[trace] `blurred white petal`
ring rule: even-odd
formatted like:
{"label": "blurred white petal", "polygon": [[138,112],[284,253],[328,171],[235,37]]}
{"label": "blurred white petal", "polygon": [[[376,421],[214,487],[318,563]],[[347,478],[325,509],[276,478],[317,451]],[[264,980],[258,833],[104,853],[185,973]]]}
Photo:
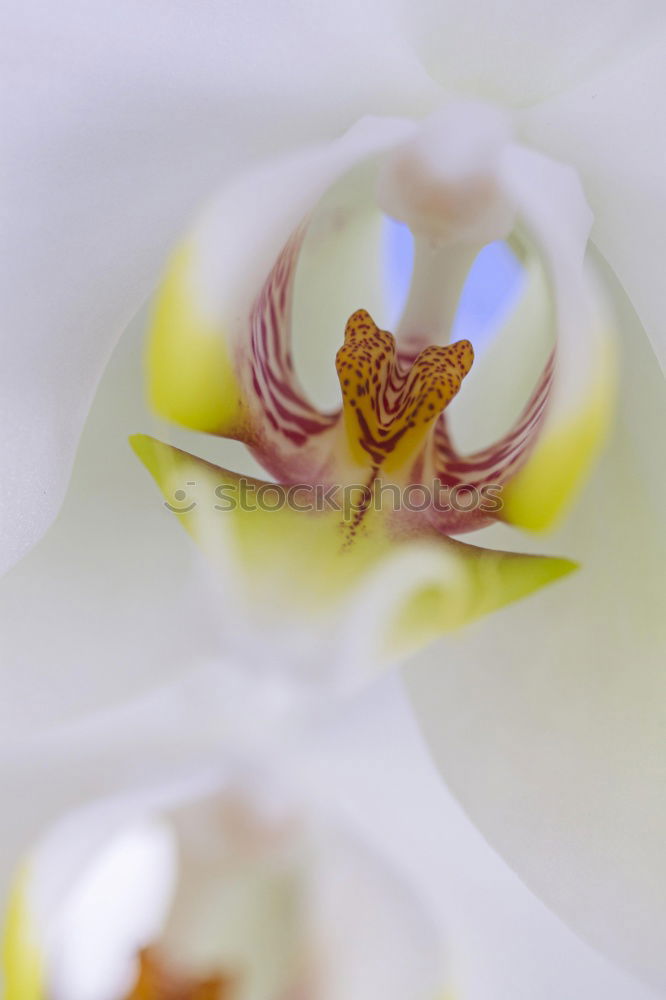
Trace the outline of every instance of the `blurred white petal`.
{"label": "blurred white petal", "polygon": [[410,4],[405,19],[405,30],[413,40],[420,58],[431,76],[448,91],[518,107],[523,107],[570,88],[591,75],[596,68],[610,64],[627,52],[640,50],[658,23],[664,10],[658,0],[641,0],[637,3],[615,0],[604,4],[603,16],[596,0],[568,0],[555,6],[540,0],[449,0],[445,3],[427,0],[417,4]]}
{"label": "blurred white petal", "polygon": [[[206,665],[191,671],[187,680],[153,691],[149,696],[105,713],[92,713],[82,722],[42,730],[38,735],[5,733],[0,743],[0,782],[8,801],[12,801],[11,822],[5,823],[0,858],[0,894],[4,900],[20,861],[50,826],[69,812],[106,797],[121,797],[115,823],[125,822],[148,803],[181,793],[191,782],[193,774],[209,774],[228,735],[222,697],[216,697],[215,680],[221,669],[219,663],[214,675]],[[73,873],[63,864],[59,892]],[[93,839],[109,835],[109,822],[95,831]]]}
{"label": "blurred white petal", "polygon": [[661,374],[630,304],[618,294],[626,343],[622,361],[623,403],[609,451],[575,511],[553,539],[553,544],[579,554],[583,567],[566,591],[543,593],[478,627],[426,656],[406,671],[409,686],[438,765],[472,818],[534,890],[592,942],[663,988],[666,982],[662,929],[665,909],[663,831],[666,822],[663,755],[666,629],[662,602],[666,587],[666,525],[661,511],[666,483],[664,466],[655,453],[655,428],[666,426],[666,397]]}
{"label": "blurred white petal", "polygon": [[260,154],[340,132],[363,113],[417,111],[435,90],[396,28],[396,9],[383,3],[305,8],[260,3],[189,5],[69,0],[56,6],[37,0],[28,4],[10,3],[4,28],[3,134],[5,170],[4,241],[8,266],[3,269],[2,464],[3,569],[21,556],[49,525],[62,500],[80,431],[98,380],[114,342],[156,281],[166,253],[190,216],[222,178]]}
{"label": "blurred white petal", "polygon": [[666,155],[663,102],[660,98],[666,84],[666,67],[663,57],[666,29],[662,10],[659,18],[641,38],[641,42],[576,86],[523,113],[519,118],[525,140],[576,166],[595,217],[592,238],[617,274],[651,339],[657,357],[666,365],[666,326],[664,320],[663,270],[666,196],[662,166]]}
{"label": "blurred white petal", "polygon": [[3,694],[0,723],[12,729],[50,724],[120,701],[176,676],[199,657],[216,651],[215,631],[190,547],[180,538],[137,465],[126,438],[148,416],[142,402],[140,359],[142,323],[128,330],[105,375],[88,421],[67,501],[53,530],[22,562],[0,580],[0,616],[3,653],[1,671]]}
{"label": "blurred white petal", "polygon": [[530,891],[484,839],[441,781],[397,677],[386,677],[351,705],[335,714],[327,726],[318,725],[309,755],[298,764],[321,798],[339,800],[351,822],[417,887],[424,901],[437,914],[447,946],[447,970],[451,978],[450,993],[459,1000],[614,1000],[656,1000],[657,994],[581,940]]}
{"label": "blurred white petal", "polygon": [[[334,1000],[432,1000],[443,972],[438,934],[418,896],[384,859],[337,820],[335,802],[323,809],[271,778],[262,770],[240,772],[199,792],[193,787],[182,798],[147,796],[97,804],[70,816],[41,842],[31,857],[26,895],[34,936],[43,953],[49,993],[59,1000],[117,1000],[129,992],[139,950],[146,947],[173,973],[203,980],[219,975],[236,983],[238,1000],[271,1000],[294,995]],[[143,856],[145,870],[136,867]],[[105,929],[98,939],[94,928]]]}

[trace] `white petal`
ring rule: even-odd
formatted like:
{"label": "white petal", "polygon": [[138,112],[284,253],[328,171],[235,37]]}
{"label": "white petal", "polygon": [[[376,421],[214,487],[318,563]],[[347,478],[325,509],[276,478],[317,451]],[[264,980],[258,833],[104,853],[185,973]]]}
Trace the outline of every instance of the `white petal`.
{"label": "white petal", "polygon": [[[415,259],[412,286],[399,331],[410,354],[431,341],[447,338],[459,292],[472,260],[487,241],[505,239],[514,231],[526,257],[538,252],[549,282],[541,325],[530,334],[556,333],[553,360],[547,363],[527,406],[510,432],[489,449],[460,457],[439,424],[431,449],[433,473],[452,473],[472,483],[504,484],[502,520],[539,530],[549,526],[571,499],[605,437],[614,395],[612,325],[596,282],[583,263],[592,217],[574,169],[511,141],[510,121],[495,109],[481,103],[449,102],[394,151],[389,152],[380,175],[379,194],[384,210],[410,227],[415,237]],[[494,379],[501,381],[508,362],[504,359],[490,369]],[[492,393],[483,400],[483,409],[493,409]]]}
{"label": "white petal", "polygon": [[538,529],[548,528],[576,494],[606,438],[615,399],[614,319],[596,278],[584,256],[592,217],[575,170],[518,145],[508,151],[504,164],[508,189],[513,191],[530,236],[535,239],[543,257],[552,299],[553,323],[557,334],[553,379],[544,416],[539,427],[536,446],[521,469],[505,488],[503,517],[510,523]]}
{"label": "white petal", "polygon": [[[313,289],[303,285],[313,271],[313,256],[323,267],[325,255],[341,243],[348,247],[350,231],[363,236],[362,246],[369,255],[368,277],[376,270],[379,214],[371,211],[377,158],[415,129],[414,123],[401,118],[364,118],[336,141],[301,149],[287,156],[273,157],[226,184],[172,260],[158,297],[147,359],[151,403],[158,414],[175,423],[248,442],[263,465],[283,480],[295,481],[327,460],[331,449],[332,420],[316,411],[300,386],[291,358],[292,288],[297,272],[300,297],[310,301],[321,288],[321,276]],[[331,321],[338,323],[337,348],[350,312],[342,312],[337,272],[325,274],[327,292],[317,304],[326,321],[315,320],[306,337],[319,346],[318,365],[327,367],[322,336]],[[300,327],[312,318],[295,297],[295,308]],[[349,273],[353,263],[350,258],[341,271]],[[334,349],[327,364],[334,371]],[[300,269],[301,258],[306,261],[305,276]],[[312,226],[304,226],[316,209]]]}
{"label": "white petal", "polygon": [[621,60],[617,60],[568,91],[524,113],[520,118],[523,137],[549,153],[574,164],[579,173],[596,220],[591,236],[620,279],[648,333],[662,365],[666,363],[666,337],[664,323],[663,268],[664,232],[666,228],[666,198],[662,167],[666,154],[662,95],[666,81],[666,70],[663,56],[666,28],[662,7],[658,19],[649,32],[643,31]]}
{"label": "white petal", "polygon": [[[176,864],[176,846],[168,828],[158,823],[145,822],[121,832],[96,853],[90,865],[81,864],[81,831],[71,826],[68,847],[78,855],[78,862],[56,914],[51,913],[39,936],[45,946],[45,967],[50,996],[57,1000],[115,1000],[130,993],[134,982],[137,954],[152,943],[159,932],[165,910],[169,903]],[[35,911],[40,908],[35,896],[45,878],[57,872],[61,858],[51,842],[39,851],[39,863],[31,865],[31,900]]]}
{"label": "white petal", "polygon": [[444,786],[434,767],[396,678],[386,678],[318,729],[307,759],[299,762],[315,788],[328,801],[340,798],[351,821],[409,880],[437,916],[445,942],[450,995],[467,1000],[656,1000],[656,995],[584,943],[538,900],[489,846]]}
{"label": "white petal", "polygon": [[[81,722],[49,729],[38,734],[3,734],[0,743],[0,790],[4,801],[12,803],[4,824],[0,862],[0,900],[4,903],[19,865],[50,829],[63,820],[62,837],[57,829],[53,829],[59,862],[44,890],[42,911],[46,915],[59,904],[79,866],[84,865],[113,833],[143,818],[148,810],[164,808],[208,791],[212,781],[218,781],[227,756],[221,751],[228,746],[232,718],[225,701],[226,690],[218,684],[227,664],[220,662],[191,670],[188,677],[154,691],[144,697],[122,707],[91,715]],[[84,835],[73,841],[69,835],[77,813],[95,803],[105,803],[101,822],[84,823]]]}
{"label": "white petal", "polygon": [[3,91],[6,105],[3,158],[8,165],[4,227],[7,264],[4,268],[2,398],[3,454],[2,502],[8,516],[1,551],[3,567],[18,559],[47,527],[62,499],[80,430],[97,381],[115,339],[157,279],[165,253],[197,205],[221,179],[253,157],[304,140],[333,136],[365,112],[416,111],[435,89],[396,29],[396,12],[385,4],[273,8],[258,0],[242,7],[135,4],[127,0],[89,4],[68,0],[55,8],[38,0],[29,4],[11,3],[2,37],[7,50]]}
{"label": "white petal", "polygon": [[383,859],[380,846],[370,848],[350,838],[328,834],[320,850],[316,905],[316,921],[322,958],[322,1000],[402,1000],[407,997],[417,1000],[428,1000],[435,996],[444,974],[444,964],[439,952],[436,935],[426,916],[422,901]]}
{"label": "white petal", "polygon": [[664,13],[659,0],[641,0],[632,4],[626,0],[613,0],[605,4],[602,17],[597,0],[570,0],[554,5],[538,0],[466,0],[437,3],[431,1],[410,5],[405,25],[427,70],[447,91],[521,107],[563,90],[586,78],[597,68],[618,59],[622,54],[643,42]]}
{"label": "white petal", "polygon": [[0,581],[0,628],[2,636],[2,705],[0,723],[13,729],[56,722],[131,697],[186,670],[197,658],[215,652],[216,644],[204,586],[199,587],[192,551],[172,525],[172,515],[157,502],[127,442],[128,434],[150,421],[141,401],[141,326],[139,322],[124,338],[107,371],[90,416],[67,501],[55,528],[25,559]]}
{"label": "white petal", "polygon": [[666,427],[666,400],[661,373],[626,298],[618,314],[627,340],[621,364],[622,409],[612,444],[583,499],[552,543],[582,563],[581,572],[558,591],[542,594],[463,635],[407,670],[408,682],[435,759],[471,817],[533,889],[587,939],[662,988],[666,986],[663,934],[666,909],[663,833],[666,822],[664,734],[666,622],[662,603],[666,589],[666,521],[663,510],[666,471],[656,452]]}

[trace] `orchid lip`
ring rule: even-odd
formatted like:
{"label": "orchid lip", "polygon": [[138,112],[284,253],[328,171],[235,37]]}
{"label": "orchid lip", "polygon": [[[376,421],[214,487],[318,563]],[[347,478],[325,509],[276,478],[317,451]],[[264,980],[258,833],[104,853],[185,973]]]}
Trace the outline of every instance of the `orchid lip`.
{"label": "orchid lip", "polygon": [[[187,303],[176,328],[163,308],[151,345],[153,395],[162,417],[245,444],[274,483],[256,479],[257,490],[272,486],[287,496],[291,486],[362,487],[367,498],[350,517],[283,504],[274,512],[248,512],[236,501],[226,527],[207,505],[175,516],[220,567],[230,594],[228,540],[240,564],[255,570],[247,579],[247,601],[265,607],[272,624],[288,620],[283,605],[298,605],[300,618],[323,623],[344,604],[349,588],[382,564],[414,553],[414,581],[424,578],[424,553],[435,546],[434,588],[417,589],[415,608],[404,619],[405,648],[427,631],[440,634],[525,595],[571,571],[571,561],[474,548],[451,538],[502,521],[537,530],[550,525],[574,493],[601,444],[614,388],[605,362],[611,326],[583,261],[591,216],[580,186],[569,169],[519,145],[489,117],[464,108],[470,125],[465,156],[451,159],[444,170],[429,145],[454,150],[460,115],[438,119],[422,133],[419,123],[370,120],[335,143],[330,158],[324,149],[260,170],[222,196],[206,223],[192,235],[189,254],[170,275],[165,302]],[[515,380],[512,357],[489,365],[484,351],[454,406],[458,416],[478,405],[493,414],[494,385],[506,379],[527,401],[520,413],[514,408],[492,444],[460,447],[448,408],[475,360],[471,342],[449,343],[461,290],[477,254],[488,240],[510,239],[525,263],[527,315],[505,320],[536,335],[537,351],[525,351]],[[393,326],[395,338],[385,328],[366,248],[376,265],[378,206],[411,228],[416,250],[407,305]],[[141,435],[132,442],[168,500],[189,480],[200,480],[209,496],[222,485],[234,498],[242,492],[239,475]],[[332,339],[344,302],[346,330],[335,359],[343,404],[332,411],[319,409],[300,381],[292,350],[292,334],[300,330],[319,345],[322,321]],[[439,488],[501,491],[501,508],[376,508],[374,498],[382,485],[425,488],[435,497]],[[243,254],[230,251],[229,220],[244,234]],[[336,269],[359,268],[352,297]],[[260,198],[264,216],[251,241],[246,234]],[[420,225],[425,207],[428,217],[441,212],[436,231],[425,233]],[[423,192],[404,182],[404,168],[423,181]],[[339,240],[347,260],[328,253]],[[270,588],[278,566],[280,601]],[[295,586],[282,586],[285,571]],[[503,346],[503,329],[492,346]]]}
{"label": "orchid lip", "polygon": [[[469,455],[460,454],[453,444],[442,413],[457,394],[472,365],[475,353],[469,341],[412,348],[412,340],[402,345],[389,331],[379,329],[366,309],[356,310],[346,324],[344,343],[335,357],[343,404],[342,410],[331,414],[319,413],[298,384],[288,343],[291,287],[302,235],[297,233],[286,245],[253,308],[251,316],[251,394],[255,411],[254,426],[261,428],[244,439],[264,467],[283,483],[323,482],[333,484],[357,483],[361,469],[369,488],[381,472],[389,481],[481,490],[503,485],[527,460],[546,411],[553,374],[553,359],[547,364],[528,403],[514,427],[491,447]],[[493,520],[477,507],[468,511],[445,512],[431,509],[427,518],[443,533],[475,530]]]}
{"label": "orchid lip", "polygon": [[[241,424],[231,435],[245,442],[263,467],[281,483],[313,483],[341,484],[358,481],[360,468],[367,471],[365,482],[370,487],[379,467],[391,481],[444,485],[453,488],[468,486],[475,491],[503,486],[528,460],[546,415],[553,380],[554,354],[545,366],[531,396],[514,426],[490,447],[465,455],[455,447],[442,411],[452,402],[472,365],[474,353],[469,341],[447,344],[447,317],[421,310],[419,335],[401,328],[397,337],[377,326],[365,309],[356,310],[347,322],[344,343],[335,357],[344,406],[333,413],[322,412],[313,404],[297,378],[291,347],[291,330],[295,276],[308,227],[305,222],[292,233],[252,305],[250,316],[250,349],[244,353],[244,392],[246,406]],[[466,512],[430,511],[427,519],[442,533],[472,532],[494,520],[477,508]],[[433,285],[432,265],[437,263],[439,251],[426,257],[411,279],[413,291],[422,286],[425,275]],[[469,247],[465,246],[461,257],[469,263]],[[410,308],[413,319],[417,316],[412,295]],[[447,262],[452,261],[450,248],[446,248]]]}
{"label": "orchid lip", "polygon": [[[596,362],[605,336],[581,263],[590,222],[589,209],[569,170],[514,143],[508,121],[491,108],[468,103],[449,106],[423,123],[366,121],[367,148],[360,128],[341,139],[329,165],[319,152],[316,166],[284,165],[251,178],[219,203],[214,226],[203,226],[175,278],[185,294],[164,300],[180,308],[184,297],[194,306],[179,334],[166,311],[156,329],[153,394],[161,414],[193,428],[242,441],[277,483],[346,484],[377,468],[394,481],[482,488],[520,483],[512,489],[505,519],[529,527],[549,524],[572,492],[603,433],[612,381]],[[542,371],[522,412],[494,443],[465,453],[458,446],[444,410],[459,389],[473,359],[471,344],[448,345],[461,290],[476,256],[488,240],[512,238],[528,259],[538,261],[543,283],[537,321],[550,345],[540,359]],[[353,313],[336,359],[343,406],[331,412],[317,406],[301,383],[293,357],[292,328],[300,322],[298,295],[308,296],[308,285],[296,280],[326,241],[350,224],[361,200],[345,207],[343,192],[357,165],[369,203],[406,222],[414,235],[416,251],[409,295],[394,338],[360,309]],[[224,217],[248,220],[259,196],[270,223],[271,206],[265,191],[273,188],[276,220],[254,248],[247,239],[247,261],[241,266],[223,249],[218,274],[209,248],[224,230]],[[443,534],[478,529],[493,519],[471,516],[433,516],[432,523]],[[578,436],[566,425],[585,420],[593,430]],[[368,150],[365,161],[355,161],[349,151],[358,143]],[[567,473],[562,450],[580,452]],[[225,307],[215,289],[224,285],[234,306]],[[314,315],[308,314],[308,338],[317,337]],[[303,184],[314,192],[311,203],[302,193]],[[542,205],[545,190],[557,208]],[[479,402],[492,411],[492,394]],[[239,272],[236,292],[229,276]],[[477,385],[481,361],[471,381]]]}
{"label": "orchid lip", "polygon": [[[250,408],[254,409],[253,432],[243,438],[263,466],[282,483],[318,482],[333,483],[356,481],[359,468],[380,468],[390,477],[402,481],[481,489],[506,486],[528,465],[548,423],[553,397],[561,408],[562,378],[557,379],[560,347],[552,347],[531,395],[512,426],[490,446],[465,454],[456,446],[443,410],[453,399],[470,368],[474,353],[469,342],[443,346],[448,330],[437,325],[436,317],[416,335],[411,327],[405,332],[401,324],[397,338],[378,328],[365,310],[357,310],[348,321],[345,342],[335,358],[343,399],[342,411],[321,413],[298,383],[289,346],[292,286],[303,235],[299,232],[289,241],[255,302],[251,316],[252,334]],[[429,517],[438,530],[446,534],[475,530],[493,522],[477,510],[453,517],[437,512]],[[550,493],[544,477],[539,504],[547,519],[561,504],[560,491],[555,481]],[[428,398],[412,428],[407,398],[399,392],[415,386],[414,405],[418,408],[421,390]],[[447,377],[428,390],[425,385],[429,362],[445,365]],[[597,377],[601,385],[601,409],[606,411],[612,384],[604,362]],[[377,390],[387,384],[395,414],[379,413]],[[367,353],[370,338],[379,338],[366,375],[354,362]],[[423,281],[418,272],[413,277],[413,288]],[[518,506],[512,495],[510,520]],[[574,436],[566,447],[574,448],[578,438]],[[602,433],[595,431],[590,438],[597,441]],[[573,348],[567,343],[563,344],[568,354]],[[526,519],[519,509],[517,521]],[[427,311],[420,318],[427,325]],[[581,321],[589,322],[583,309]]]}

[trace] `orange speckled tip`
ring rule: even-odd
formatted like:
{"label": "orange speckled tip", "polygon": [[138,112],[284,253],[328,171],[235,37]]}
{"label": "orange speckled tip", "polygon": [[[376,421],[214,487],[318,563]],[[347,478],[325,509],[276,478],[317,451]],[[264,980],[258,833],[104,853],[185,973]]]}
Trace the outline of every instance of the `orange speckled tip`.
{"label": "orange speckled tip", "polygon": [[336,357],[336,367],[342,391],[345,423],[352,452],[357,461],[367,464],[369,458],[374,466],[400,466],[416,456],[435,420],[457,394],[463,379],[470,371],[474,358],[473,346],[466,339],[444,346],[430,346],[421,351],[410,366],[402,366],[397,356],[395,339],[392,334],[377,327],[366,310],[358,310],[350,318],[345,329],[345,340]]}
{"label": "orange speckled tip", "polygon": [[231,1000],[234,983],[231,979],[224,978],[219,976],[195,980],[176,975],[162,962],[153,949],[147,949],[139,954],[139,970],[136,982],[126,1000]]}

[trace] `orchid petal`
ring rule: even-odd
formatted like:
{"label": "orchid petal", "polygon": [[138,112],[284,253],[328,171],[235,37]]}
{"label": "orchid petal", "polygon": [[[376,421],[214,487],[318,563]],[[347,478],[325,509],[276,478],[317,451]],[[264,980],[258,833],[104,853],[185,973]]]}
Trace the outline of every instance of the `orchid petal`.
{"label": "orchid petal", "polygon": [[5,1000],[43,1000],[45,993],[43,986],[43,958],[34,931],[27,908],[27,895],[25,884],[29,876],[25,871],[17,880],[9,902],[2,944],[2,960],[0,964],[3,974]]}
{"label": "orchid petal", "polygon": [[535,529],[549,528],[575,496],[606,438],[615,399],[615,355],[612,323],[594,276],[584,264],[583,255],[589,229],[589,211],[576,174],[542,156],[523,149],[513,149],[505,165],[508,185],[514,192],[526,226],[540,242],[552,291],[557,339],[553,381],[536,444],[526,463],[504,488],[502,516],[511,523]]}
{"label": "orchid petal", "polygon": [[657,5],[657,19],[646,25],[639,17],[622,58],[611,60],[576,86],[520,114],[519,123],[524,138],[550,154],[575,163],[596,219],[591,237],[620,279],[646,330],[663,368],[666,364],[666,343],[663,318],[663,235],[666,224],[662,163],[665,157],[662,102],[660,97],[665,85],[663,52],[665,31],[663,12]]}
{"label": "orchid petal", "polygon": [[[135,820],[129,830],[116,831],[118,812],[104,802],[66,817],[48,831],[23,865],[23,875],[16,880],[15,896],[19,899],[24,933],[29,933],[32,946],[30,953],[18,947],[11,917],[5,929],[4,996],[18,1000],[85,1000],[124,997],[138,951],[153,940],[158,930],[169,891],[174,852],[168,831],[156,825]],[[110,822],[100,843],[99,831],[106,817]],[[34,989],[26,993],[24,984],[31,975]],[[116,930],[115,922],[122,920],[122,926]],[[88,961],[79,960],[82,952]]]}
{"label": "orchid petal", "polygon": [[666,984],[662,931],[664,912],[664,767],[663,763],[665,623],[662,598],[666,590],[666,540],[661,510],[666,483],[663,464],[654,460],[654,441],[666,424],[666,402],[661,374],[630,304],[618,294],[620,327],[626,332],[620,417],[610,448],[571,519],[554,538],[554,544],[576,553],[584,567],[564,594],[554,589],[536,596],[528,609],[516,607],[466,633],[441,656],[426,657],[406,673],[413,699],[434,755],[449,784],[475,822],[540,897],[597,947],[625,962],[662,990]]}
{"label": "orchid petal", "polygon": [[[399,527],[383,516],[382,510],[369,510],[360,528],[353,510],[319,510],[312,487],[289,487],[241,477],[144,435],[133,436],[132,445],[162,490],[167,506],[212,560],[221,579],[227,615],[233,620],[236,642],[249,607],[254,621],[265,619],[272,629],[291,621],[326,632],[332,621],[351,612],[355,631],[366,632],[368,660],[396,656],[509,603],[570,572],[575,566],[566,559],[533,557],[476,548],[439,535],[433,530],[414,541],[413,528],[401,537]],[[184,483],[192,484],[193,505],[179,505],[177,497]]]}
{"label": "orchid petal", "polygon": [[450,990],[445,997],[466,1000],[598,1000],[657,1000],[657,993],[587,944],[538,899],[498,855],[454,799],[433,764],[398,676],[387,674],[352,703],[333,711],[326,725],[315,723],[307,755],[300,755],[297,764],[315,794],[324,802],[341,798],[349,821],[406,875],[445,931]]}
{"label": "orchid petal", "polygon": [[524,0],[518,5],[512,0],[489,3],[485,0],[450,0],[446,4],[426,2],[410,5],[404,27],[427,70],[446,92],[462,94],[519,108],[535,104],[554,94],[573,90],[578,82],[589,79],[595,71],[608,65],[618,64],[628,52],[639,54],[643,42],[659,26],[662,13],[660,4],[651,0],[640,0],[636,4],[614,0],[605,6],[602,20],[596,0],[569,0],[555,8],[538,0]]}
{"label": "orchid petal", "polygon": [[[441,417],[431,438],[426,475],[446,482],[503,486],[503,520],[528,528],[547,528],[572,500],[604,441],[614,398],[612,325],[597,282],[584,261],[592,217],[575,170],[512,141],[508,119],[483,105],[451,102],[424,122],[419,131],[389,155],[381,177],[380,198],[387,212],[411,226],[416,238],[416,277],[399,329],[411,354],[433,338],[449,334],[454,297],[447,285],[451,274],[456,289],[483,243],[511,235],[528,257],[539,255],[547,285],[541,324],[554,341],[552,354],[528,402],[510,431],[486,449],[462,456],[449,437],[446,415]],[[483,408],[493,407],[490,393]],[[541,341],[541,329],[533,333]]]}
{"label": "orchid petal", "polygon": [[[283,479],[293,478],[294,463],[301,469],[321,463],[322,442],[329,439],[333,419],[320,413],[300,386],[292,359],[291,330],[295,279],[308,219],[329,189],[356,166],[359,176],[355,184],[348,184],[343,198],[329,198],[317,216],[315,246],[337,240],[356,224],[359,203],[365,207],[357,189],[367,193],[366,202],[371,203],[373,159],[415,130],[414,123],[396,119],[365,119],[338,140],[260,166],[229,183],[174,258],[158,299],[148,353],[149,392],[153,408],[163,417],[187,427],[243,440],[268,468],[279,470]],[[319,310],[331,311],[331,301],[322,301]],[[311,338],[319,336],[319,328],[307,332]],[[357,169],[367,161],[371,172]]]}
{"label": "orchid petal", "polygon": [[115,340],[158,278],[166,252],[193,212],[221,181],[257,156],[307,141],[333,137],[366,112],[406,114],[423,105],[437,89],[416,61],[396,23],[397,11],[384,3],[303,10],[251,2],[236,11],[213,3],[195,11],[176,3],[164,7],[103,0],[92,7],[68,0],[54,8],[38,0],[29,4],[10,3],[4,26],[5,161],[8,166],[5,230],[8,266],[4,269],[2,398],[3,450],[3,569],[20,557],[48,527],[63,498],[78,438],[100,375]]}
{"label": "orchid petal", "polygon": [[[536,325],[522,354],[518,377],[510,377],[507,382],[514,385],[524,379],[525,359],[542,352],[544,338],[553,337],[552,353],[529,399],[510,430],[492,445],[468,455],[459,454],[443,424],[433,444],[434,467],[467,483],[502,483],[503,509],[498,516],[512,524],[536,530],[547,528],[570,506],[605,441],[615,396],[615,363],[614,332],[597,277],[584,259],[591,217],[575,172],[526,148],[512,145],[505,150],[502,166],[504,187],[516,206],[521,230],[527,234],[529,253],[539,252],[541,267],[528,266],[529,279],[512,318],[485,359],[482,354],[476,391],[466,411],[484,390],[492,401],[492,386],[514,362],[505,353],[510,332],[520,311]],[[534,316],[534,291],[542,292],[541,310]],[[502,400],[498,398],[498,418],[502,419]]]}
{"label": "orchid petal", "polygon": [[51,724],[125,700],[181,674],[199,657],[214,656],[218,648],[216,631],[207,610],[207,589],[187,543],[160,516],[160,507],[127,445],[127,435],[149,417],[142,402],[140,361],[143,323],[139,321],[123,338],[106,371],[87,424],[68,498],[57,522],[47,537],[0,581],[0,609],[2,701],[0,708],[0,728],[18,731]]}
{"label": "orchid petal", "polygon": [[[126,705],[89,715],[84,721],[50,727],[37,734],[4,734],[0,740],[1,758],[0,774],[3,793],[14,806],[4,825],[0,867],[0,897],[6,902],[20,866],[44,834],[64,816],[99,800],[110,802],[103,825],[91,826],[89,837],[74,842],[73,850],[63,857],[57,877],[49,886],[49,906],[56,905],[67,888],[75,867],[83,863],[105,839],[143,814],[147,808],[158,808],[208,785],[212,773],[219,777],[220,768],[215,762],[235,726],[225,698],[229,693],[224,680],[228,662],[192,665],[187,677],[163,686]],[[22,898],[25,880],[19,882],[11,916],[15,933],[26,930]]]}

